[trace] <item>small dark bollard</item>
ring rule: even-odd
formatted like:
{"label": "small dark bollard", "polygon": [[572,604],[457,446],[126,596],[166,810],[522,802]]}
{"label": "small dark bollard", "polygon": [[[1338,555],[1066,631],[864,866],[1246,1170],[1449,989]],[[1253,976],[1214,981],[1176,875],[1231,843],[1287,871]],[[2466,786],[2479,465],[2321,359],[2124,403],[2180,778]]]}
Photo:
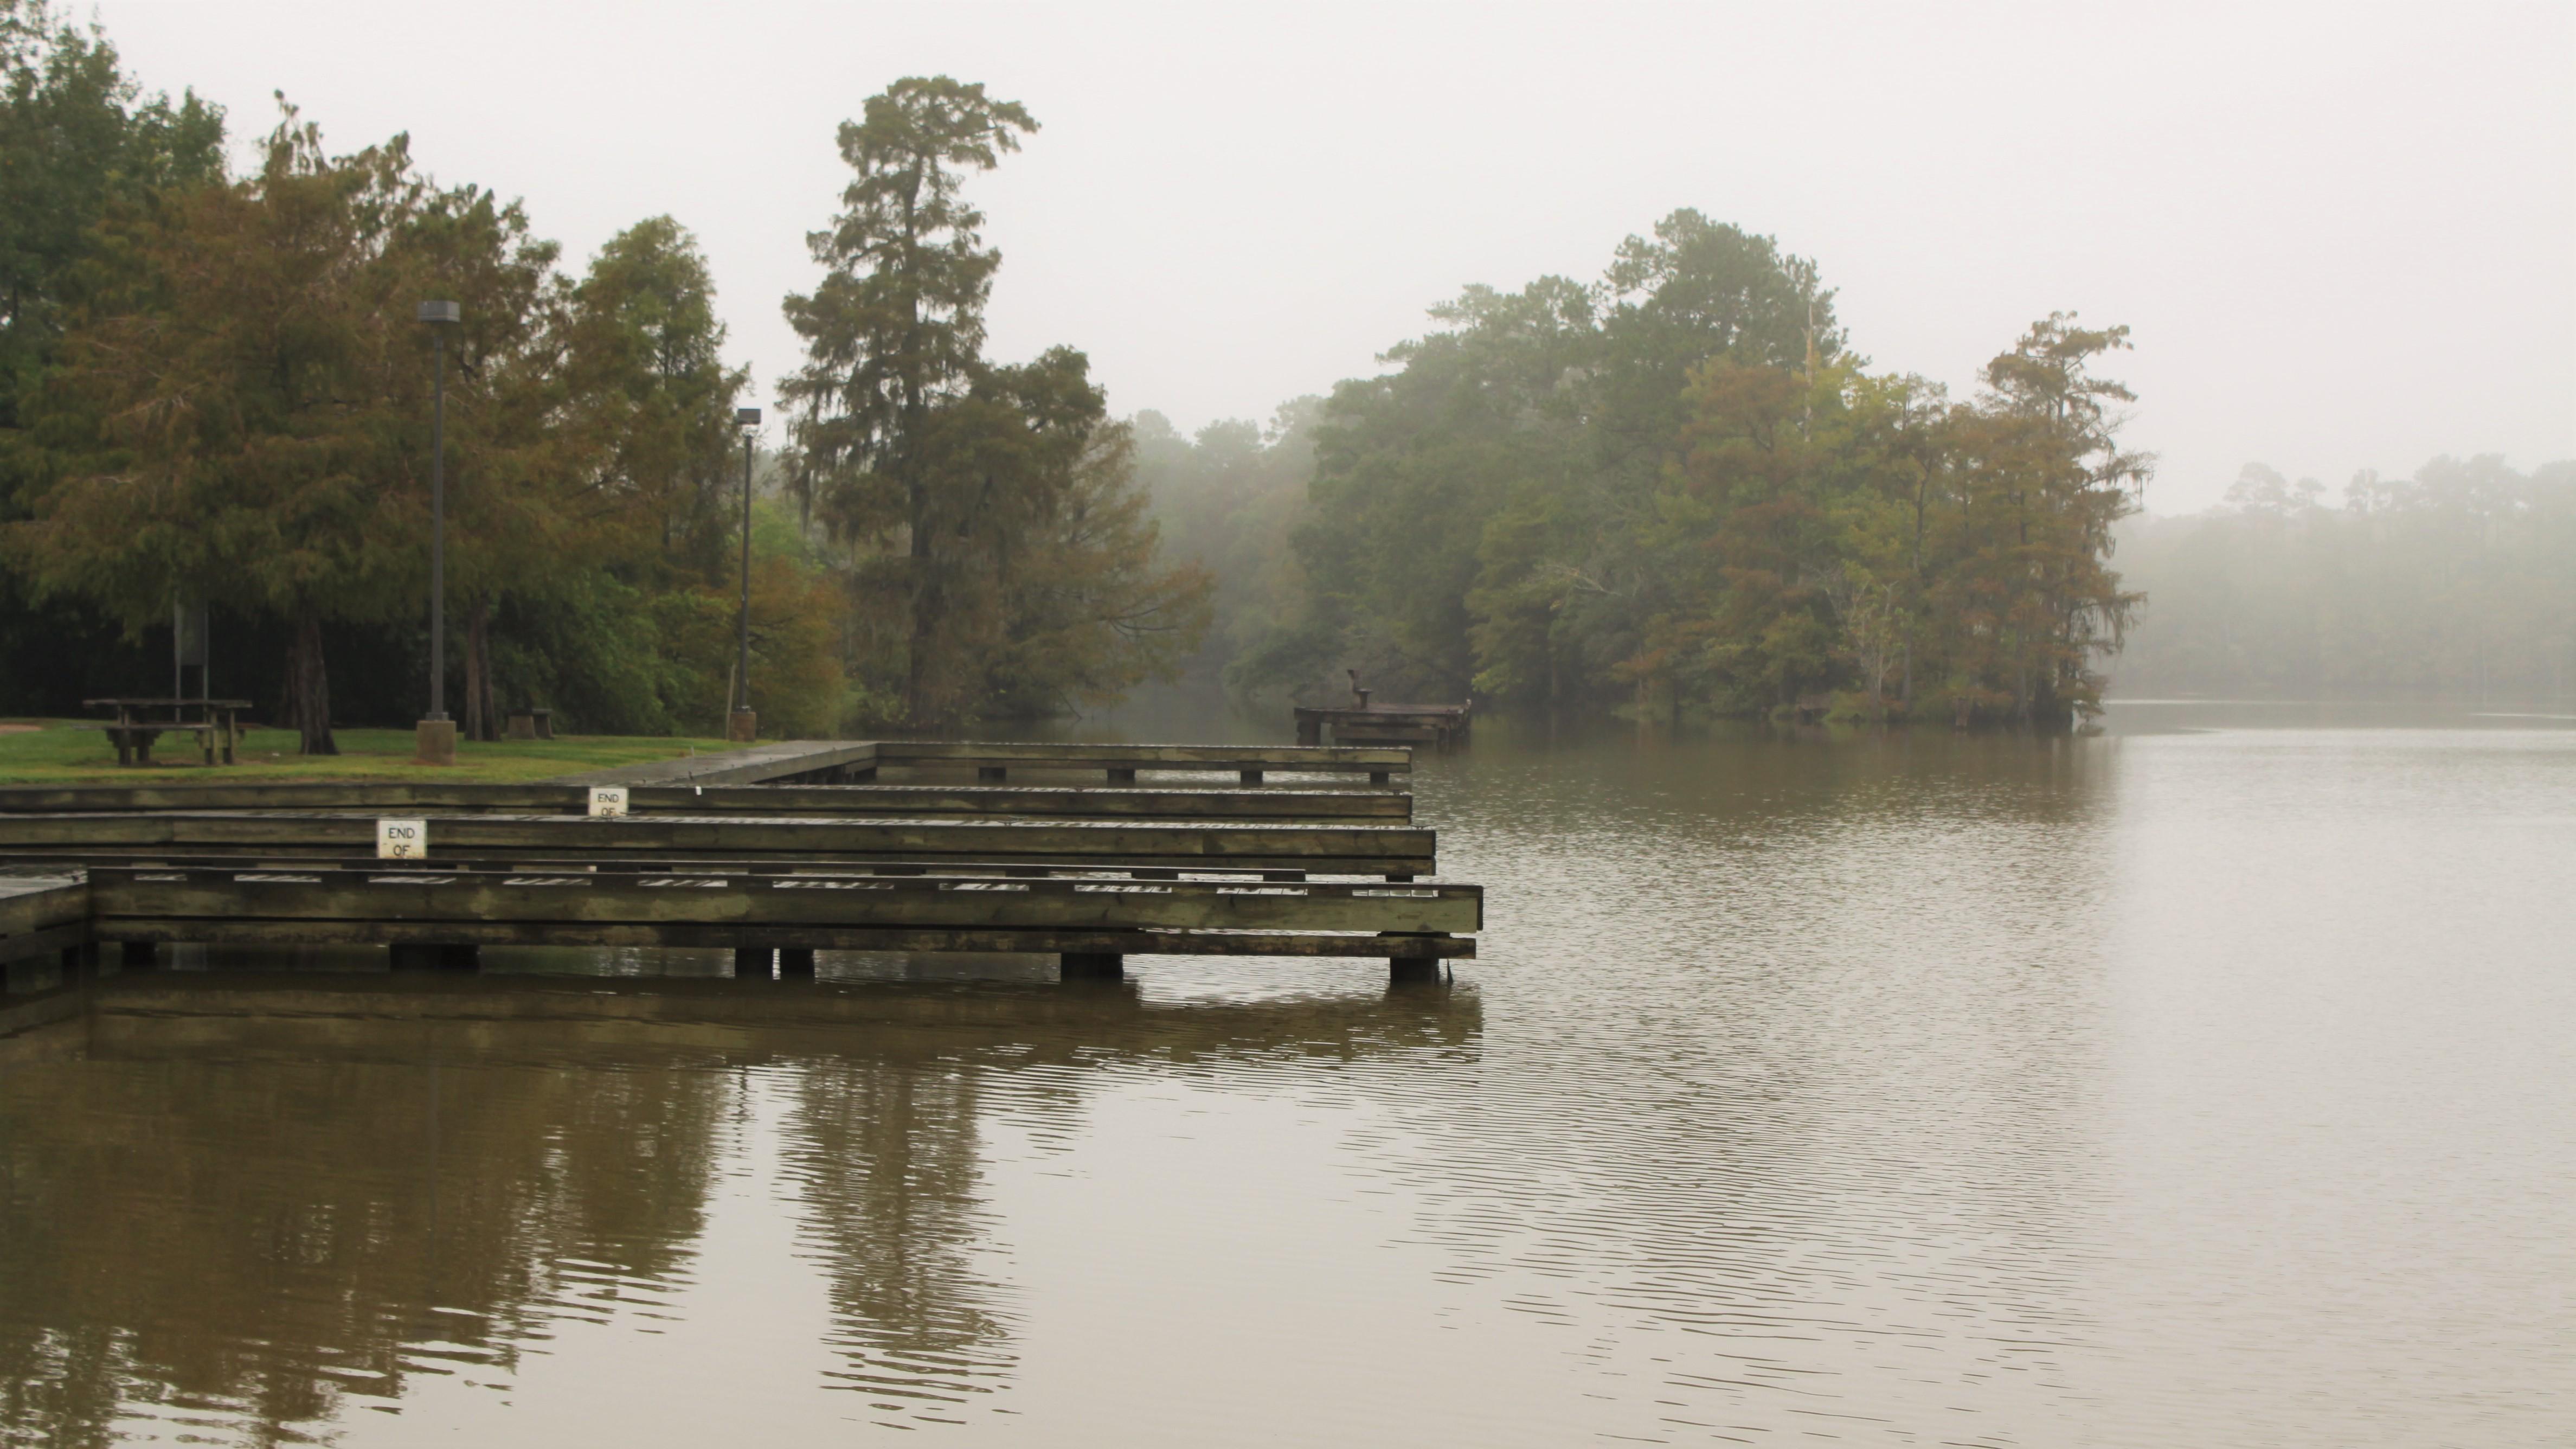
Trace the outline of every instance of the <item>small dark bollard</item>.
{"label": "small dark bollard", "polygon": [[1123,980],[1123,955],[1111,953],[1087,953],[1068,952],[1060,954],[1060,977],[1064,980]]}

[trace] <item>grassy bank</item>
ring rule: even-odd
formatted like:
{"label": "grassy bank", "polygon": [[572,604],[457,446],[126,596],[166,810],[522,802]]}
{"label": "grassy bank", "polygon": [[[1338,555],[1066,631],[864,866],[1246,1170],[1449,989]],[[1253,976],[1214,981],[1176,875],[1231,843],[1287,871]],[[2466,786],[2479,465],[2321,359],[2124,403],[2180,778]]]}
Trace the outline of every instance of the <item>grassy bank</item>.
{"label": "grassy bank", "polygon": [[41,728],[0,730],[0,784],[99,782],[128,784],[289,780],[428,779],[501,782],[522,781],[727,749],[723,740],[650,737],[575,737],[544,741],[460,742],[455,766],[437,767],[416,763],[411,730],[343,729],[334,733],[343,753],[335,757],[302,757],[294,753],[298,737],[291,731],[256,729],[249,732],[237,765],[209,768],[197,763],[193,736],[166,733],[155,746],[155,763],[148,768],[119,768],[105,734],[92,722],[53,720],[12,721]]}

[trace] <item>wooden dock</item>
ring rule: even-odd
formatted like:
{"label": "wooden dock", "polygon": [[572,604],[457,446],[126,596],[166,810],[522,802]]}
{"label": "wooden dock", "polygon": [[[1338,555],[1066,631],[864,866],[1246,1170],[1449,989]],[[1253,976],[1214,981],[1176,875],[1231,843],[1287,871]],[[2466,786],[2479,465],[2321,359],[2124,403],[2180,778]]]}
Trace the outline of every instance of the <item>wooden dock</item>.
{"label": "wooden dock", "polygon": [[442,871],[190,868],[170,866],[93,866],[87,872],[91,930],[103,942],[299,945],[333,942],[480,945],[705,946],[886,951],[970,950],[1062,953],[1458,956],[1481,924],[1481,889],[1475,886],[997,875],[883,875],[854,870],[528,871],[507,862],[469,862]]}
{"label": "wooden dock", "polygon": [[1406,746],[1423,745],[1446,748],[1464,743],[1469,735],[1472,716],[1471,705],[1371,704],[1360,706],[1326,707],[1297,707],[1294,713],[1300,741],[1321,740],[1328,730],[1336,745]]}
{"label": "wooden dock", "polygon": [[0,966],[55,957],[87,943],[88,888],[84,877],[77,871],[0,876]]}
{"label": "wooden dock", "polygon": [[1472,701],[1448,705],[1375,703],[1352,671],[1351,703],[1341,706],[1301,706],[1294,709],[1297,741],[1301,747],[1317,747],[1329,731],[1336,747],[1408,747],[1418,745],[1446,748],[1466,743],[1472,721]]}
{"label": "wooden dock", "polygon": [[[144,964],[169,942],[276,947],[334,943],[389,945],[399,965],[467,966],[482,945],[730,946],[746,973],[811,974],[816,950],[1038,952],[1058,955],[1066,975],[1118,974],[1128,954],[1215,954],[1380,957],[1401,980],[1435,974],[1442,960],[1472,957],[1483,904],[1478,886],[1437,882],[1436,832],[1413,824],[1411,796],[1393,789],[1269,787],[1270,773],[1388,779],[1410,767],[1405,750],[1160,746],[934,745],[832,742],[768,747],[621,772],[623,784],[591,777],[528,785],[405,783],[0,788],[0,959],[57,957],[70,970],[107,944],[121,963]],[[873,780],[883,770],[1106,774],[1107,786],[891,784]],[[1136,775],[1162,771],[1235,773],[1231,789],[1140,788]],[[381,858],[398,826],[402,858]]]}
{"label": "wooden dock", "polygon": [[1242,783],[1260,783],[1270,774],[1366,775],[1371,783],[1385,784],[1410,769],[1410,750],[1393,748],[1079,744],[987,742],[832,742],[800,741],[562,777],[559,783],[578,785],[692,785],[862,782],[876,779],[880,770],[916,772],[973,771],[980,781],[1003,781],[1012,770],[1060,774],[1102,772],[1111,783],[1133,782],[1142,774],[1235,774]]}
{"label": "wooden dock", "polygon": [[[1411,820],[1412,796],[1394,789],[1080,788],[1070,786],[957,784],[718,785],[627,785],[621,807],[631,816],[889,817],[1363,822],[1400,823]],[[256,785],[66,786],[0,786],[0,816],[233,812],[286,815],[348,812],[589,816],[595,808],[594,786],[546,782],[507,784],[390,781]]]}
{"label": "wooden dock", "polygon": [[[496,860],[661,860],[968,862],[1187,869],[1208,866],[1400,877],[1436,874],[1436,832],[1418,827],[1299,823],[1189,823],[1070,820],[843,818],[682,815],[607,817],[425,814],[414,819],[429,855]],[[0,858],[75,865],[104,856],[260,856],[277,859],[369,855],[377,849],[379,818],[364,814],[197,813],[159,812],[133,815],[16,815],[0,817]]]}

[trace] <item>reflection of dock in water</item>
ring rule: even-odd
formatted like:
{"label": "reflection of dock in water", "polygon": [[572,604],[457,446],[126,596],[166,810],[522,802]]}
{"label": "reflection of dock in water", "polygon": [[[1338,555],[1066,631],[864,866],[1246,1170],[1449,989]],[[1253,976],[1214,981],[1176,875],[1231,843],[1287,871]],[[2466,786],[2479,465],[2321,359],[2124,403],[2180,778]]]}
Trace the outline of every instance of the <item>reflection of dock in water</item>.
{"label": "reflection of dock in water", "polygon": [[1153,1003],[1131,984],[1107,981],[1072,990],[1052,981],[746,982],[726,978],[224,972],[127,973],[51,999],[53,1022],[0,1042],[0,1064],[15,1051],[60,1056],[473,1064],[740,1066],[857,1054],[900,1060],[1006,1047],[1005,1066],[1146,1053],[1183,1056],[1296,1048],[1329,1057],[1464,1044],[1473,1038],[1481,1017],[1473,994],[1416,989],[1248,1002]]}
{"label": "reflection of dock in water", "polygon": [[1006,1385],[1018,1371],[1015,1289],[993,1276],[986,1161],[996,1120],[1077,1122],[1098,1069],[1247,1057],[1318,1073],[1421,1056],[1433,1071],[1476,1049],[1482,1017],[1473,991],[1416,988],[1257,1001],[1154,1002],[1126,983],[1033,981],[773,982],[681,978],[226,971],[131,973],[40,999],[57,1017],[0,1040],[0,1379],[22,1387],[0,1441],[103,1442],[132,1405],[183,1405],[202,1424],[230,1418],[252,1443],[317,1437],[353,1408],[394,1405],[420,1375],[510,1376],[526,1346],[563,1333],[562,1323],[685,1313],[718,1192],[754,1140],[773,1141],[800,1248],[827,1287],[828,1386],[859,1391],[885,1422],[934,1422]]}

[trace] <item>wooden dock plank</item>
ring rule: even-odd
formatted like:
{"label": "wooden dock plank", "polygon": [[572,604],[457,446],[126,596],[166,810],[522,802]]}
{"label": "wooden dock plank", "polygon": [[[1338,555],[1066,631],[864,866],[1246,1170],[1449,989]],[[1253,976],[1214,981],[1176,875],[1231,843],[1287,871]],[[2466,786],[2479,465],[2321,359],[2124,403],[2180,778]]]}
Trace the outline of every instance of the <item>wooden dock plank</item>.
{"label": "wooden dock plank", "polygon": [[1407,749],[1295,746],[1058,744],[998,742],[880,742],[876,747],[879,767],[1020,767],[1033,769],[1234,772],[1249,769],[1290,773],[1381,773],[1411,771],[1411,752]]}
{"label": "wooden dock plank", "polygon": [[795,877],[689,874],[610,876],[583,873],[210,871],[185,869],[101,868],[89,873],[90,910],[103,919],[370,921],[397,925],[470,921],[502,923],[750,925],[1089,930],[1353,931],[1414,934],[1474,932],[1481,923],[1481,890],[1472,886],[1150,882],[808,875]]}
{"label": "wooden dock plank", "polygon": [[[633,854],[831,858],[960,858],[1218,863],[1351,874],[1435,874],[1436,832],[1418,827],[1320,824],[1002,821],[655,816],[610,818],[489,815],[431,815],[427,819],[429,853]],[[144,815],[21,815],[0,817],[0,848],[15,852],[166,849],[186,851],[368,853],[374,848],[376,817],[362,814],[173,813]]]}
{"label": "wooden dock plank", "polygon": [[609,785],[752,784],[867,767],[873,763],[876,744],[864,741],[788,741],[723,752],[613,768],[558,777],[553,783],[572,785]]}
{"label": "wooden dock plank", "polygon": [[[1366,788],[1274,790],[864,784],[852,785],[627,786],[629,814],[700,814],[1186,820],[1362,820],[1404,822],[1412,818],[1412,796],[1404,791]],[[269,785],[0,786],[0,815],[25,814],[253,811],[268,813],[537,813],[587,816],[590,788],[548,783],[301,782]]]}
{"label": "wooden dock plank", "polygon": [[684,923],[550,923],[463,921],[424,923],[234,919],[224,920],[100,916],[92,925],[98,940],[273,947],[325,944],[384,944],[529,945],[722,949],[794,948],[902,953],[985,952],[1124,955],[1210,954],[1301,957],[1359,957],[1414,960],[1474,959],[1474,937],[1307,932],[951,928],[814,925],[791,926]]}
{"label": "wooden dock plank", "polygon": [[76,922],[88,914],[88,886],[79,876],[67,874],[0,876],[0,938],[16,937]]}

